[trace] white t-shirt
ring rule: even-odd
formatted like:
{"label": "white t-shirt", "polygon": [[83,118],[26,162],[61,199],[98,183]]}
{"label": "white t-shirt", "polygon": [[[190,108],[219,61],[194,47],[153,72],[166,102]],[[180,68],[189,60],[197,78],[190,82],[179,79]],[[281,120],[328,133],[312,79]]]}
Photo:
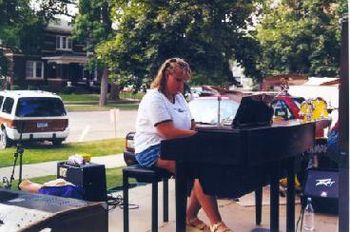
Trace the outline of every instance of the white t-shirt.
{"label": "white t-shirt", "polygon": [[138,113],[136,121],[136,133],[134,138],[135,146],[135,153],[139,153],[143,151],[153,145],[159,144],[163,139],[158,133],[155,126],[160,123],[166,121],[172,121],[175,127],[181,129],[191,129],[191,121],[192,117],[189,108],[185,99],[182,94],[177,94],[175,97],[175,102],[171,103],[166,97],[166,96],[156,89],[150,89],[146,94],[141,101],[139,106]]}

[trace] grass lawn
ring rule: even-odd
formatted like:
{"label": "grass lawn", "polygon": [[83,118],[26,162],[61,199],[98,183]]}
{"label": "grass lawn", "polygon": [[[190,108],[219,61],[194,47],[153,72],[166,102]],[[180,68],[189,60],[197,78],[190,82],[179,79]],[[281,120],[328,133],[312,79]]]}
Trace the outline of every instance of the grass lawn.
{"label": "grass lawn", "polygon": [[137,110],[138,106],[138,101],[128,100],[125,98],[139,100],[137,99],[142,98],[143,94],[138,94],[132,95],[132,93],[120,93],[121,100],[115,102],[111,102],[106,105],[102,107],[98,105],[99,99],[99,94],[62,94],[60,95],[64,102],[66,110],[70,112],[77,111],[104,111],[109,110],[113,108],[117,108],[121,110]]}
{"label": "grass lawn", "polygon": [[[59,94],[63,101],[74,102],[84,102],[99,101],[99,94]],[[126,99],[130,99],[141,100],[144,95],[145,94],[141,92],[134,94],[131,92],[121,92],[119,95],[121,100]]]}
{"label": "grass lawn", "polygon": [[[23,164],[30,164],[51,161],[66,160],[71,155],[84,153],[89,154],[92,156],[101,156],[122,153],[124,148],[125,142],[125,138],[117,138],[113,139],[101,140],[76,143],[72,143],[62,144],[63,146],[55,147],[50,144],[24,144]],[[15,151],[15,147],[11,147],[0,151],[0,167],[11,166],[13,163],[13,155]]]}
{"label": "grass lawn", "polygon": [[[106,182],[107,188],[107,190],[110,189],[123,186],[122,185],[122,167],[120,167],[116,168],[106,169],[106,178],[107,184]],[[29,179],[33,182],[41,184],[48,181],[53,180],[57,178],[55,175],[51,175],[47,176],[34,178]],[[17,190],[18,182],[18,180],[14,180],[12,184],[12,189]],[[129,182],[131,183],[135,183],[136,181],[131,179]],[[1,187],[1,182],[0,185]]]}
{"label": "grass lawn", "polygon": [[117,108],[121,110],[137,110],[138,108],[138,103],[122,103],[120,104],[116,103],[112,103],[102,107],[97,104],[77,104],[73,103],[75,104],[65,104],[65,106],[66,110],[70,112],[77,111],[104,111],[109,110],[113,108]]}
{"label": "grass lawn", "polygon": [[60,94],[60,98],[61,97],[63,101],[78,101],[76,102],[83,101],[99,101],[99,94]]}

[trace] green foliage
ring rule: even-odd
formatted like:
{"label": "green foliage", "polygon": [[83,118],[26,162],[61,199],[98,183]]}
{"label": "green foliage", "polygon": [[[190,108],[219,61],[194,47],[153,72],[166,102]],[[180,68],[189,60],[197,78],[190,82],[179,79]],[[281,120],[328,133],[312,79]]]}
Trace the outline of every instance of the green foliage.
{"label": "green foliage", "polygon": [[99,99],[99,96],[96,94],[60,94],[60,96],[64,102],[90,102],[95,101],[96,103]]}
{"label": "green foliage", "polygon": [[99,103],[101,107],[107,103],[108,83],[109,72],[108,71],[108,65],[105,60],[95,56],[95,49],[98,44],[111,38],[113,34],[111,16],[111,12],[114,8],[114,1],[98,0],[79,0],[79,14],[74,23],[74,34],[77,39],[83,41],[87,44],[85,48],[90,56],[89,63],[88,68],[89,66],[90,71],[96,69],[102,70],[101,82],[100,89],[100,101]]}
{"label": "green foliage", "polygon": [[138,103],[132,102],[133,103],[120,102],[122,103],[117,102],[119,103],[107,103],[109,104],[102,106],[97,105],[99,104],[76,104],[68,105],[70,104],[65,105],[65,107],[68,112],[79,111],[104,111],[117,108],[117,109],[122,110],[137,110],[138,108]]}
{"label": "green foliage", "polygon": [[109,66],[114,76],[123,81],[127,81],[138,89],[154,77],[160,64],[166,59],[172,57],[182,57],[190,63],[197,80],[205,79],[215,84],[233,80],[229,65],[230,59],[236,59],[244,66],[248,76],[259,77],[259,73],[255,67],[255,52],[258,45],[253,38],[247,35],[247,27],[251,21],[251,17],[256,8],[253,2],[240,0],[236,1],[200,1],[196,0],[186,1],[150,1],[145,0],[141,1],[128,1],[128,4],[122,4],[118,1],[114,1],[116,7],[113,21],[118,29],[115,37],[98,45],[96,53]]}
{"label": "green foliage", "polygon": [[[86,43],[85,50],[93,54],[94,52],[96,46],[100,43],[112,37],[113,33],[112,28],[111,14],[110,11],[113,7],[113,4],[108,1],[102,0],[80,0],[79,3],[79,13],[74,21],[74,28],[73,33],[75,38],[81,41]],[[95,60],[92,54],[90,65],[92,69],[96,65],[101,65],[101,60]]]}
{"label": "green foliage", "polygon": [[302,1],[283,1],[279,4],[273,6],[273,1],[267,1],[264,11],[265,13],[261,22],[257,27],[256,37],[261,46],[261,55],[259,60],[260,68],[264,75],[271,75],[283,73],[300,73],[307,74],[311,76],[336,76],[339,71],[340,43],[340,31],[339,20],[341,16],[345,11],[346,5],[344,0],[339,1],[331,0],[306,0]]}

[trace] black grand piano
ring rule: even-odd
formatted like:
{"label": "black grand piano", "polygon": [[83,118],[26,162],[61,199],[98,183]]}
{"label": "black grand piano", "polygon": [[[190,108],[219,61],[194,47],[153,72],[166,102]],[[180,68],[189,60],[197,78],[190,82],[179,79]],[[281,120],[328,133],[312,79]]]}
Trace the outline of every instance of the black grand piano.
{"label": "black grand piano", "polygon": [[[256,190],[261,199],[261,187],[270,183],[271,188],[270,207],[270,231],[279,231],[279,177],[288,176],[287,209],[287,231],[295,231],[295,198],[294,177],[299,159],[302,153],[313,147],[315,131],[315,122],[304,123],[298,120],[284,121],[267,126],[252,127],[239,129],[232,129],[232,127],[212,127],[198,128],[198,133],[193,136],[162,141],[161,146],[161,158],[176,161],[176,232],[185,232],[187,181],[198,177],[205,193],[221,197],[238,197]],[[256,222],[260,224],[260,218]]]}

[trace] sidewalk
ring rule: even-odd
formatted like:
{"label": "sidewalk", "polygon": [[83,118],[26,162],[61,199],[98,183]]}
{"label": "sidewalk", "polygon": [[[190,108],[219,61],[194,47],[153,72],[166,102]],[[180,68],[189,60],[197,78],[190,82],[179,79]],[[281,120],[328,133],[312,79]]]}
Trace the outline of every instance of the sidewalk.
{"label": "sidewalk", "polygon": [[[229,199],[225,199],[219,200],[219,207],[223,220],[233,231],[240,232],[269,232],[269,187],[264,187],[263,197],[262,218],[262,222],[260,226],[255,225],[255,215],[254,192],[241,197],[239,202]],[[130,232],[147,232],[151,231],[151,185],[143,185],[129,190],[129,203],[137,206],[138,208],[129,210],[129,226]],[[160,232],[171,232],[175,231],[175,182],[172,178],[169,183],[169,222],[164,224],[162,216],[163,211],[162,204],[162,183],[159,183],[158,222]],[[338,231],[338,217],[334,215],[319,214],[315,213],[315,231],[322,232]],[[114,231],[119,232],[123,231],[123,210],[118,207],[109,211],[109,231]],[[286,199],[280,196],[280,208],[279,227],[281,232],[286,231]],[[296,203],[295,210],[295,223],[298,219],[300,214],[300,203]],[[204,222],[209,223],[202,209],[198,215]],[[187,227],[186,232],[199,232],[201,231]],[[122,191],[113,193],[116,196],[122,196]],[[298,202],[298,198],[296,195],[296,202]],[[295,231],[301,232],[299,229]]]}
{"label": "sidewalk", "polygon": [[[49,162],[45,162],[43,163],[23,165],[23,169],[22,171],[23,175],[23,179],[26,178],[31,178],[57,174],[57,162],[59,161],[53,161]],[[92,157],[91,162],[102,164],[104,164],[106,169],[107,168],[112,168],[116,167],[125,166],[125,164],[122,153],[117,155],[112,155],[97,157]],[[12,172],[12,166],[10,167],[0,168],[0,178],[5,177],[10,178],[10,176]],[[18,179],[19,166],[17,165],[15,169],[15,179]]]}

